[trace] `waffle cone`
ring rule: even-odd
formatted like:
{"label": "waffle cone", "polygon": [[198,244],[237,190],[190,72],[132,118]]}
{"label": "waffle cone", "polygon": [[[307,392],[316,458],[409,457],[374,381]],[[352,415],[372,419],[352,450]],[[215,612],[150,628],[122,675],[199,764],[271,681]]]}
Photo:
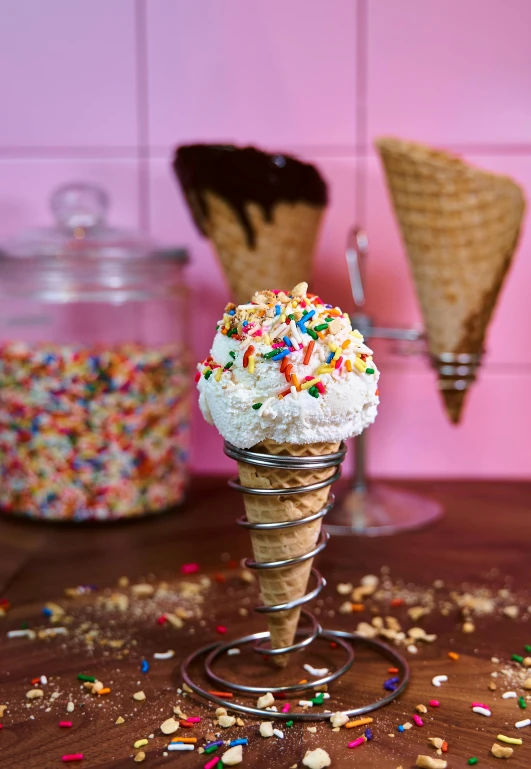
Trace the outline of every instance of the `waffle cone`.
{"label": "waffle cone", "polygon": [[266,287],[278,288],[295,285],[309,277],[319,228],[324,208],[304,202],[289,203],[279,202],[273,208],[271,221],[266,220],[262,209],[257,204],[248,203],[246,208],[255,236],[255,247],[249,245],[246,233],[234,209],[222,198],[209,191],[205,194],[208,208],[208,218],[202,222],[206,233],[216,250],[231,290],[234,301],[244,304],[256,292]]}
{"label": "waffle cone", "polygon": [[[383,138],[376,141],[386,174],[388,187],[407,252],[424,320],[430,353],[435,356],[445,353],[464,354],[481,354],[488,325],[499,293],[517,245],[525,204],[521,189],[510,178],[485,172],[469,166],[458,158],[424,146],[390,138]],[[439,375],[439,384],[451,422],[457,423],[461,415],[466,392],[452,389],[452,376]]]}
{"label": "waffle cone", "polygon": [[[286,496],[274,496],[244,495],[247,519],[256,523],[276,522],[302,519],[323,508],[328,500],[329,486],[319,490],[303,494]],[[270,532],[253,530],[251,534],[254,557],[257,562],[263,562],[290,559],[307,553],[316,546],[320,534],[322,519],[307,524]],[[293,566],[258,571],[263,604],[273,605],[290,601],[306,594],[313,558]],[[259,467],[239,462],[240,481],[243,485],[261,488],[289,488],[314,483],[329,477],[336,471],[335,467],[318,470],[293,470]],[[300,607],[268,615],[268,621],[272,648],[279,648],[293,644],[300,615]],[[317,456],[336,452],[339,448],[339,443],[318,443],[307,445],[280,444],[267,440],[253,448],[259,452],[277,455],[300,456]],[[287,662],[287,655],[278,655],[272,659],[282,668]]]}

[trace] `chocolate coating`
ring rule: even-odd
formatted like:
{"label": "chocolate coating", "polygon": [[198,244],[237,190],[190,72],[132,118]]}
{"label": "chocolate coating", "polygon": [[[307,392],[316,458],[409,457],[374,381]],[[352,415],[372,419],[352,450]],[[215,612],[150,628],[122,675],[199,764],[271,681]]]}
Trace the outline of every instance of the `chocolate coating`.
{"label": "chocolate coating", "polygon": [[316,168],[289,155],[267,153],[250,146],[241,148],[233,145],[216,145],[196,144],[179,147],[176,152],[173,167],[190,206],[197,226],[203,235],[207,235],[205,224],[209,217],[208,203],[205,192],[209,191],[224,199],[234,210],[246,234],[249,247],[254,248],[256,240],[255,233],[246,208],[249,202],[259,205],[266,220],[271,222],[274,206],[280,202],[303,202],[323,208],[328,200],[326,184]]}

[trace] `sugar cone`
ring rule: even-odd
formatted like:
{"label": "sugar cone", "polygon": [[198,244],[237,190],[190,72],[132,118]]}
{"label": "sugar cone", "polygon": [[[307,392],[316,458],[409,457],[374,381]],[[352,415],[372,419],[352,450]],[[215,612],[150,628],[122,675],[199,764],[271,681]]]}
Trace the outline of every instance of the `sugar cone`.
{"label": "sugar cone", "polygon": [[[274,522],[303,519],[325,507],[329,493],[329,486],[319,490],[299,495],[275,496],[244,495],[247,519],[256,523]],[[254,557],[257,562],[275,561],[294,558],[310,551],[316,546],[320,535],[322,518],[311,523],[271,532],[251,530]],[[296,565],[278,569],[262,570],[258,572],[262,599],[265,605],[273,605],[287,602],[306,595],[313,558]],[[289,488],[314,483],[329,477],[336,471],[335,467],[318,470],[284,470],[256,466],[239,461],[240,482],[245,486],[261,488]],[[272,648],[279,648],[293,644],[300,615],[300,606],[294,609],[268,614],[268,621]],[[336,452],[339,448],[339,443],[318,443],[307,445],[279,444],[272,441],[265,441],[252,449],[263,453],[292,456],[317,456]],[[278,655],[272,659],[282,668],[287,662],[287,655]]]}
{"label": "sugar cone", "polygon": [[[481,355],[486,332],[497,298],[517,245],[525,204],[521,188],[508,177],[492,174],[469,166],[458,158],[424,146],[391,138],[384,138],[376,141],[386,174],[389,190],[409,259],[424,319],[430,353],[436,358],[445,352],[460,355]],[[459,373],[445,373],[451,369],[439,367],[439,384],[451,422],[458,423],[462,412],[468,381],[459,378]]]}
{"label": "sugar cone", "polygon": [[209,217],[204,223],[205,230],[215,249],[221,263],[235,301],[239,304],[248,301],[250,296],[265,286],[276,288],[295,285],[310,276],[317,237],[323,212],[322,208],[303,202],[291,203],[279,202],[273,208],[271,222],[266,219],[261,208],[253,203],[247,203],[246,210],[255,234],[255,247],[249,244],[246,234],[236,213],[222,198],[208,191],[205,196],[208,203]]}

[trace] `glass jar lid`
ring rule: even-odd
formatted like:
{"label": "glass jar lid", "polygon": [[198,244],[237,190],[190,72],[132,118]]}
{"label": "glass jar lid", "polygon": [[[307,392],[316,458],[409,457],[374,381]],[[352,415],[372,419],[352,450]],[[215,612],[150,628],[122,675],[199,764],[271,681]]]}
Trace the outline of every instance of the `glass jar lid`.
{"label": "glass jar lid", "polygon": [[56,220],[55,226],[29,229],[4,245],[2,258],[30,258],[67,259],[71,257],[96,260],[154,259],[184,263],[188,260],[185,249],[164,249],[151,238],[139,232],[111,227],[107,223],[109,197],[103,188],[89,183],[71,183],[58,188],[52,195],[50,201],[51,208]]}

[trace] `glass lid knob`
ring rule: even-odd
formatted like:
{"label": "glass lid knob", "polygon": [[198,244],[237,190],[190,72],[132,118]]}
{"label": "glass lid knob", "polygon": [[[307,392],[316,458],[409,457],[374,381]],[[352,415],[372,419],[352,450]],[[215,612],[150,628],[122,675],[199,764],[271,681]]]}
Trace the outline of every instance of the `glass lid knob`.
{"label": "glass lid knob", "polygon": [[105,190],[98,186],[84,183],[71,183],[58,188],[51,196],[51,208],[59,225],[73,232],[74,236],[84,238],[85,230],[102,226],[105,222],[107,212],[109,205],[109,199]]}

